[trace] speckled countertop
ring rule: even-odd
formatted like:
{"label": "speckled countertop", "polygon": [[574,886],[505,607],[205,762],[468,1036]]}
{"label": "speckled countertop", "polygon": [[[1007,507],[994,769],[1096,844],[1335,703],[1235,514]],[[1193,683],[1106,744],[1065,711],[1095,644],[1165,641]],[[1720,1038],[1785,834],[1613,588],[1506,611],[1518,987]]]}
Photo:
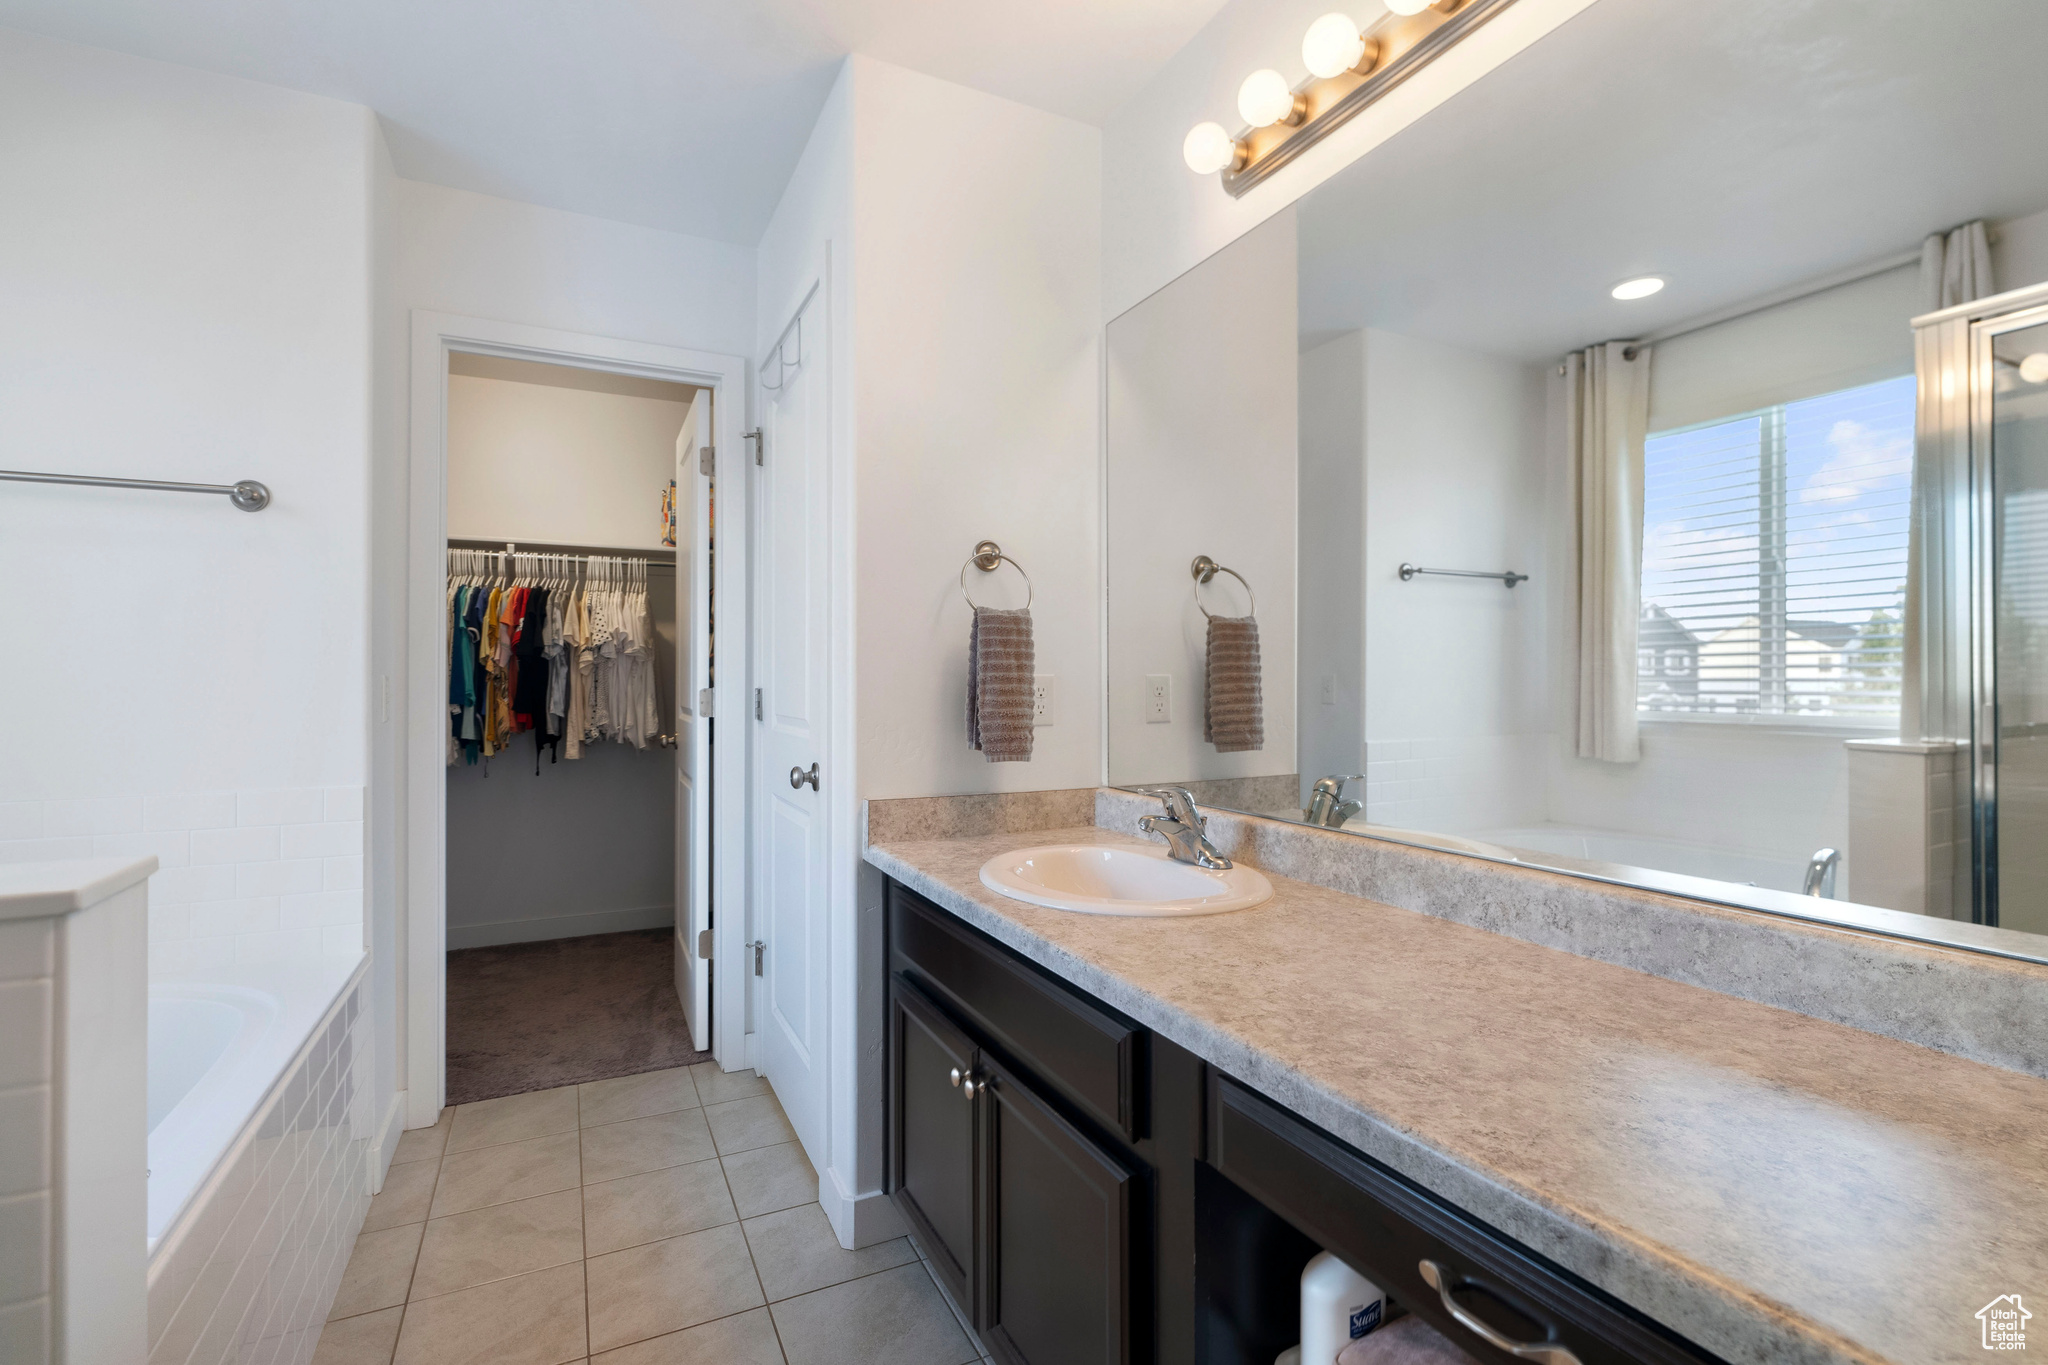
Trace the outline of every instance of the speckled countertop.
{"label": "speckled countertop", "polygon": [[1137,843],[1128,836],[1088,827],[871,845],[867,860],[1013,948],[1731,1362],[1959,1361],[1983,1358],[1975,1312],[2001,1294],[2040,1295],[2037,1320],[2048,1325],[2048,1081],[1271,874],[1274,900],[1238,914],[1164,920],[1088,917],[1009,901],[979,884],[981,863],[1010,848],[1060,842]]}

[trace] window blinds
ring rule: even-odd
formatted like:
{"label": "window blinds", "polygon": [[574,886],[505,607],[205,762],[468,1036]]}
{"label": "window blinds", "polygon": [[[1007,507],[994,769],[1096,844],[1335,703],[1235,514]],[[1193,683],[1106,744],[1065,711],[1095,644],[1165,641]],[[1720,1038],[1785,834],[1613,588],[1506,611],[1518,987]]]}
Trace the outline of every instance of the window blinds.
{"label": "window blinds", "polygon": [[1642,614],[1638,646],[1640,712],[1754,717],[1882,727],[1896,724],[1900,692],[1903,600],[1914,431],[1915,380],[1907,374],[1649,436],[1646,446]]}

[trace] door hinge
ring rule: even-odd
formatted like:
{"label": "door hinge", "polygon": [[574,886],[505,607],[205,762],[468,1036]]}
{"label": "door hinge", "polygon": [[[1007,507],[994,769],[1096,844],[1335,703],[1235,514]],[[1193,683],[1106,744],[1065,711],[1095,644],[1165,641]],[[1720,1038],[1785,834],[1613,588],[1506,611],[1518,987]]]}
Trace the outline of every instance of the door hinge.
{"label": "door hinge", "polygon": [[763,975],[763,956],[765,949],[765,942],[758,939],[745,945],[753,950],[753,974],[758,977]]}
{"label": "door hinge", "polygon": [[708,962],[713,959],[713,944],[712,929],[706,928],[698,933],[696,945],[698,959]]}
{"label": "door hinge", "polygon": [[714,694],[714,688],[707,688],[700,689],[698,696],[698,713],[700,717],[708,718],[712,716],[715,699]]}
{"label": "door hinge", "polygon": [[715,470],[715,447],[707,445],[700,448],[699,457],[699,472],[706,477],[713,477]]}
{"label": "door hinge", "polygon": [[764,441],[762,429],[756,428],[743,433],[743,439],[754,442],[754,462],[758,467],[764,463]]}
{"label": "door hinge", "polygon": [[754,688],[753,693],[753,713],[757,722],[763,720],[763,694],[761,688]]}

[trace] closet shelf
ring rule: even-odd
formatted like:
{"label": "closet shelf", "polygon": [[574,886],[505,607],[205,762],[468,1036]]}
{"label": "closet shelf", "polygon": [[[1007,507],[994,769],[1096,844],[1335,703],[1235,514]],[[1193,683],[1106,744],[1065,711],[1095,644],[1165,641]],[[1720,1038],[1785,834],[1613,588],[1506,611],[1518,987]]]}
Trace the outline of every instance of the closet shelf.
{"label": "closet shelf", "polygon": [[509,543],[520,553],[539,553],[595,555],[645,559],[651,563],[672,565],[677,561],[675,548],[606,545],[503,538],[450,537],[446,542],[447,547],[503,552]]}

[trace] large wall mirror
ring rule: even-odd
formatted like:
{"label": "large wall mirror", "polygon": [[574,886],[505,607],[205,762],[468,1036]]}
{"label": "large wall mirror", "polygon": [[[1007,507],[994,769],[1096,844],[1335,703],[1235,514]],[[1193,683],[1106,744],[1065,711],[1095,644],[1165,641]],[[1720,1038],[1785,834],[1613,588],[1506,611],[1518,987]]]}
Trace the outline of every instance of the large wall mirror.
{"label": "large wall mirror", "polygon": [[1187,785],[1211,805],[2048,960],[2048,735],[2048,462],[2048,287],[2048,186],[2048,6],[2033,0],[1823,2],[1602,0],[1108,327],[1109,779],[1118,786]]}

